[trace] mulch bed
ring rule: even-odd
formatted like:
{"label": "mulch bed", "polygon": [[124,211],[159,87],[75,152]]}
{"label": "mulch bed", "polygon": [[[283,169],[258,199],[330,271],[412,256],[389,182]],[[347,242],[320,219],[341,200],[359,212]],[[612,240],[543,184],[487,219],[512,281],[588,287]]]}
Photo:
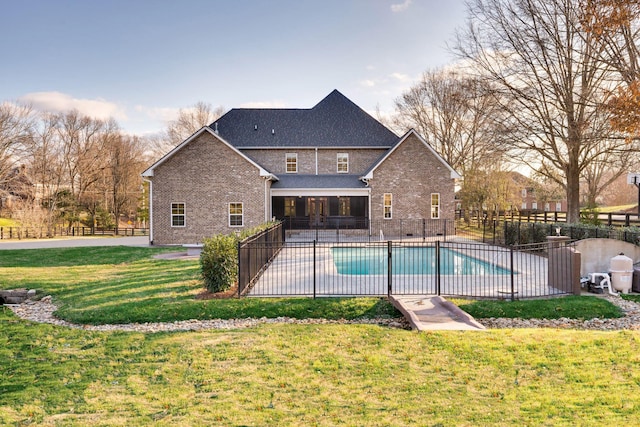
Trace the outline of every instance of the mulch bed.
{"label": "mulch bed", "polygon": [[231,288],[225,291],[215,293],[205,290],[194,297],[199,300],[223,299],[237,298],[238,287],[237,289],[237,284],[234,284]]}

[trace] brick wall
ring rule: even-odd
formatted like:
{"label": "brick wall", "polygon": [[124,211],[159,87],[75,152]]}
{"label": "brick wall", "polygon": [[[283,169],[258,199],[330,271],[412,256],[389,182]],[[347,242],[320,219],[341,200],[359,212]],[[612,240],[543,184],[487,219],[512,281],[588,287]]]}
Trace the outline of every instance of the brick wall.
{"label": "brick wall", "polygon": [[454,181],[451,177],[451,171],[414,135],[410,135],[375,171],[369,185],[371,189],[371,207],[370,218],[375,221],[383,220],[383,193],[392,193],[392,219],[431,219],[431,193],[440,193],[440,219],[454,219],[455,212],[454,191]]}
{"label": "brick wall", "polygon": [[[285,157],[286,153],[297,153],[298,163],[298,174],[316,174],[316,158],[315,149],[243,149],[242,152],[269,171],[277,175],[282,174],[286,174],[286,167]],[[337,174],[337,153],[348,153],[349,157],[349,174],[363,175],[379,157],[383,155],[386,150],[382,149],[352,149],[348,150],[326,149],[318,149],[318,174]]]}
{"label": "brick wall", "polygon": [[[183,147],[164,163],[157,167],[152,178],[153,186],[153,235],[154,245],[196,243],[215,234],[232,232],[240,228],[228,226],[228,203],[243,202],[244,218],[244,227],[253,227],[265,222],[265,179],[259,176],[259,169],[243,158],[208,132],[204,133]],[[186,227],[171,227],[171,203],[185,203]]]}

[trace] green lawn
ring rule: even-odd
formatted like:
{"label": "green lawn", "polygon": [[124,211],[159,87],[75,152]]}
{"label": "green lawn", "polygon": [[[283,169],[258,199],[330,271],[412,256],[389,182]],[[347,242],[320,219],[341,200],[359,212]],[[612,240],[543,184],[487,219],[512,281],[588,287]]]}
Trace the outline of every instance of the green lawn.
{"label": "green lawn", "polygon": [[251,298],[216,300],[196,300],[196,296],[203,292],[198,260],[160,260],[151,258],[154,254],[173,250],[132,247],[90,247],[80,248],[0,251],[0,284],[36,289],[39,295],[53,295],[59,310],[55,313],[58,317],[75,323],[89,324],[161,322],[194,319],[224,319],[254,317],[274,317],[348,319],[382,316],[399,316],[398,312],[387,302],[378,298],[311,299],[307,298]]}
{"label": "green lawn", "polygon": [[364,325],[267,325],[240,330],[149,334],[91,332],[18,321],[8,310],[0,310],[0,425],[231,425],[352,425],[391,426],[482,425],[509,426],[640,425],[640,332],[604,332],[556,330],[494,330],[486,332],[442,332],[422,333]]}
{"label": "green lawn", "polygon": [[[640,425],[640,331],[607,332],[543,329],[490,330],[483,332],[448,331],[420,333],[371,325],[277,324],[234,330],[162,333],[95,332],[21,321],[5,308],[0,308],[0,425],[164,425],[179,426],[206,425],[261,426],[265,425],[440,426],[559,426]],[[201,291],[197,261],[155,260],[149,256],[163,250],[144,248],[82,248],[51,250],[0,251],[0,284],[36,288],[44,294],[52,294],[64,318],[82,323],[170,320],[174,318],[244,317],[264,313],[269,316],[349,318],[396,315],[387,302],[377,299],[241,299],[198,301],[192,298]],[[595,311],[584,298],[551,300],[543,307],[510,305],[506,310],[521,315],[582,306]]]}

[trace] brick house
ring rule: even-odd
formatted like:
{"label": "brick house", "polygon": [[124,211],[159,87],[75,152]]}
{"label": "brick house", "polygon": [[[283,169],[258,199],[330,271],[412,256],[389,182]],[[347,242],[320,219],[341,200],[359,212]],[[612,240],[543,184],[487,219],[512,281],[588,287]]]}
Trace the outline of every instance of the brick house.
{"label": "brick house", "polygon": [[245,227],[253,227],[273,218],[288,220],[292,227],[355,228],[373,230],[372,223],[392,223],[399,219],[423,219],[436,222],[454,218],[454,180],[460,176],[412,129],[400,138],[335,89],[311,109],[232,109],[212,124],[199,130],[156,162],[141,175],[150,182],[151,240],[154,244],[175,244],[194,243],[217,233],[229,233]]}

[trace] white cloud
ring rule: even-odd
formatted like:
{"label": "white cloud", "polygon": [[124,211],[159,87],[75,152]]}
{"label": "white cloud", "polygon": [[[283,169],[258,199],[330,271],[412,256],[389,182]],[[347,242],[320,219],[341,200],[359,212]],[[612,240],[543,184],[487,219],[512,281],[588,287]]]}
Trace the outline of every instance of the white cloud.
{"label": "white cloud", "polygon": [[406,0],[402,3],[394,4],[391,5],[391,11],[395,13],[402,12],[408,9],[412,2],[412,0]]}
{"label": "white cloud", "polygon": [[360,85],[366,87],[372,87],[376,86],[376,82],[375,80],[367,79],[368,80],[364,80],[360,81]]}
{"label": "white cloud", "polygon": [[283,101],[279,100],[272,101],[251,101],[240,105],[241,108],[285,108],[287,104]]}
{"label": "white cloud", "polygon": [[408,82],[412,80],[411,77],[406,74],[401,73],[397,72],[394,72],[389,76],[401,82]]}
{"label": "white cloud", "polygon": [[148,107],[137,105],[135,108],[135,110],[154,120],[165,122],[169,121],[174,120],[178,117],[179,110],[178,108]]}
{"label": "white cloud", "polygon": [[59,112],[66,112],[74,109],[85,115],[98,119],[104,119],[113,118],[119,120],[126,120],[127,116],[123,108],[114,103],[101,98],[93,99],[82,99],[74,98],[70,95],[59,92],[53,91],[51,92],[36,92],[27,94],[19,98],[19,101],[32,105],[35,110],[45,111],[54,113]]}

